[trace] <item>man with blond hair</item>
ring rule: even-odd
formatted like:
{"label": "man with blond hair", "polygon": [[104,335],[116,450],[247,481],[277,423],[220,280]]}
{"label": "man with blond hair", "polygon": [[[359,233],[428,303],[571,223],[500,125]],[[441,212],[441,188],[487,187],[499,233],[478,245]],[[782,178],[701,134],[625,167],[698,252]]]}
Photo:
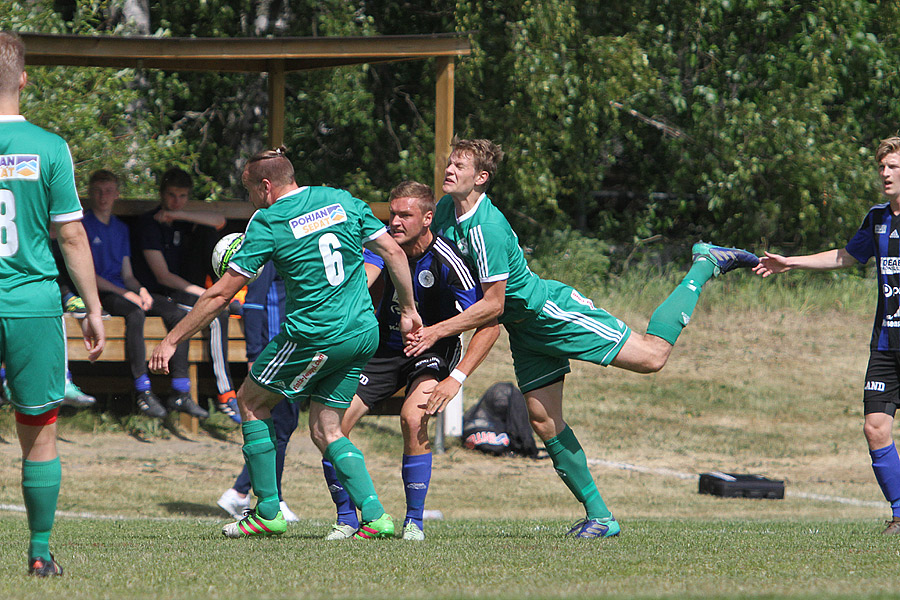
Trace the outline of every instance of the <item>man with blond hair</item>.
{"label": "man with blond hair", "polygon": [[892,518],[882,532],[887,535],[900,535],[900,458],[891,436],[894,416],[900,401],[900,137],[890,137],[881,141],[875,154],[885,202],[871,207],[858,230],[846,246],[810,255],[786,256],[765,252],[754,272],[764,277],[794,269],[813,270],[830,270],[861,265],[874,256],[878,284],[881,290],[878,298],[863,393],[864,421],[863,431],[868,445],[874,474],[892,510]]}
{"label": "man with blond hair", "polygon": [[[652,315],[646,334],[639,334],[567,285],[537,277],[528,267],[516,235],[503,215],[485,194],[504,155],[500,147],[487,139],[466,140],[454,139],[442,188],[445,194],[436,208],[432,229],[454,241],[468,261],[476,268],[483,290],[483,299],[455,317],[422,329],[410,339],[407,354],[420,355],[438,339],[479,326],[496,317],[507,329],[518,384],[526,398],[532,428],[544,442],[556,470],[573,495],[584,505],[586,515],[569,530],[568,535],[583,538],[604,538],[618,535],[621,529],[601,497],[587,465],[586,456],[572,429],[565,423],[562,406],[564,377],[570,370],[569,359],[577,359],[643,373],[657,372],[664,366],[678,336],[689,321],[703,285],[713,277],[733,269],[756,266],[758,259],[747,251],[701,243],[693,245],[694,263],[683,281]],[[429,412],[439,408],[429,403]]]}
{"label": "man with blond hair", "polygon": [[56,445],[56,423],[58,408],[64,397],[66,337],[63,329],[61,296],[56,281],[58,272],[51,250],[49,224],[54,227],[67,269],[88,311],[81,324],[90,361],[100,357],[105,340],[90,248],[81,220],[82,212],[75,185],[73,163],[67,144],[62,138],[30,123],[19,113],[20,93],[28,81],[24,68],[24,45],[16,35],[0,31],[0,363],[4,361],[23,459],[22,485],[30,533],[28,573],[39,577],[60,576],[64,572],[48,549],[61,482],[61,467]]}

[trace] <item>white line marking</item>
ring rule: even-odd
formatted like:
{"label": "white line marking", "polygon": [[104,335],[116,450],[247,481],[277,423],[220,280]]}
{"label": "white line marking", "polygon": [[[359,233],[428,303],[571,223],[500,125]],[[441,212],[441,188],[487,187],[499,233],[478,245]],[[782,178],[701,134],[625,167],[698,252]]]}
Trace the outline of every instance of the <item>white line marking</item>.
{"label": "white line marking", "polygon": [[[205,520],[214,521],[213,517],[208,518],[190,517],[150,517],[138,515],[133,516],[115,515],[104,515],[87,512],[82,512],[64,511],[58,510],[54,515],[61,517],[82,518],[100,520],[135,520],[166,521],[178,521],[187,519],[205,521]],[[0,504],[0,511],[26,513],[26,507],[21,505]]]}
{"label": "white line marking", "polygon": [[[588,459],[588,464],[629,471],[658,475],[685,480],[697,480],[700,475],[681,472],[665,468],[659,468],[649,467],[627,463],[608,461],[600,459]],[[888,504],[884,501],[869,501],[851,498],[795,491],[786,489],[784,495],[792,497],[816,501],[837,503],[864,507],[883,508]]]}

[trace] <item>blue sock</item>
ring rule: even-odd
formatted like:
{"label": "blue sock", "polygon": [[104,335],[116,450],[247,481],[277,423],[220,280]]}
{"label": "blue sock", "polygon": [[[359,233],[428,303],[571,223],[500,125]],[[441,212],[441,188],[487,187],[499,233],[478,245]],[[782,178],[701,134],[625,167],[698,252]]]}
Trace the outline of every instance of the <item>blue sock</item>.
{"label": "blue sock", "polygon": [[151,389],[151,385],[149,377],[146,373],[135,379],[134,384],[136,391],[141,392],[148,391]]}
{"label": "blue sock", "polygon": [[331,462],[323,459],[322,464],[325,477],[331,497],[337,509],[337,522],[349,525],[355,528],[359,528],[359,522],[355,505],[351,501],[349,494],[343,487],[338,478],[336,471]]}
{"label": "blue sock", "polygon": [[432,452],[420,455],[403,455],[402,462],[402,474],[407,506],[407,511],[404,523],[413,522],[421,529],[423,529],[423,516],[425,501],[429,486],[432,469]]}
{"label": "blue sock", "polygon": [[171,381],[171,385],[173,390],[179,393],[185,393],[190,392],[190,379],[186,377],[173,377]]}
{"label": "blue sock", "polygon": [[900,458],[895,446],[892,442],[889,446],[879,449],[870,451],[873,471],[886,499],[891,504],[893,517],[900,517]]}

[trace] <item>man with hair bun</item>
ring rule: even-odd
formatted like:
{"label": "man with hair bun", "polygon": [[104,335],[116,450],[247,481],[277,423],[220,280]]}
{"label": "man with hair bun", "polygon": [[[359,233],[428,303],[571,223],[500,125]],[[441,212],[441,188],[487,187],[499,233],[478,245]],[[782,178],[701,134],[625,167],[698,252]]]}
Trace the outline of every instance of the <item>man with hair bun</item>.
{"label": "man with hair bun", "polygon": [[251,202],[257,209],[247,225],[243,245],[232,258],[224,275],[198,299],[191,311],[154,350],[149,364],[154,372],[165,372],[176,346],[214,318],[267,260],[272,260],[286,287],[287,315],[280,332],[259,354],[237,395],[242,418],[243,451],[258,504],[244,518],[223,527],[223,535],[232,538],[280,535],[286,530],[286,522],[280,510],[276,477],[276,439],[270,410],[284,398],[294,402],[310,399],[309,425],[312,442],[335,467],[340,481],[362,513],[361,528],[368,538],[393,537],[395,525],[378,498],[361,452],[341,433],[341,418],[350,404],[362,370],[378,345],[378,326],[366,284],[361,247],[371,249],[383,259],[397,290],[402,336],[422,327],[417,313],[405,254],[364,202],[339,189],[298,185],[284,147],[259,153],[248,160],[241,176]]}
{"label": "man with hair bun", "polygon": [[54,228],[68,273],[84,302],[87,316],[80,321],[90,361],[96,360],[104,349],[105,337],[90,248],[82,223],[82,209],[76,192],[73,163],[65,140],[26,121],[19,113],[20,93],[27,83],[24,45],[17,35],[0,31],[0,233],[0,362],[4,362],[22,455],[22,487],[30,533],[28,573],[37,577],[62,576],[63,570],[50,552],[49,543],[60,489],[61,467],[56,444],[58,407],[64,398],[66,337],[63,329],[61,295],[56,280],[58,272],[51,250],[49,224]]}

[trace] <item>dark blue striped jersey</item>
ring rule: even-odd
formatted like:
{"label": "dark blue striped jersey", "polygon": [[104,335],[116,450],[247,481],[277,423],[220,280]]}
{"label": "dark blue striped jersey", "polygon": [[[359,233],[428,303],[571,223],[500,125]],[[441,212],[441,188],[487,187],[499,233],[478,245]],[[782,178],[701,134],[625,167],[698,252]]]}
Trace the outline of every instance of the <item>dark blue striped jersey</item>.
{"label": "dark blue striped jersey", "polygon": [[876,258],[877,281],[879,286],[878,299],[871,343],[871,349],[881,351],[900,351],[900,216],[894,215],[888,202],[874,206],[870,209],[858,231],[844,249],[860,263],[866,263],[871,256]]}
{"label": "dark blue striped jersey", "polygon": [[[480,284],[453,243],[437,234],[431,244],[421,256],[409,260],[417,309],[425,326],[451,318],[466,309],[482,297]],[[367,250],[363,253],[365,261],[382,269],[380,277],[383,281],[384,290],[375,308],[380,330],[379,348],[375,356],[392,356],[402,352],[403,344],[399,329],[399,306],[393,282],[384,271],[384,262],[375,254]],[[441,352],[447,344],[454,345],[458,342],[456,337],[440,340],[433,348],[432,352]]]}

